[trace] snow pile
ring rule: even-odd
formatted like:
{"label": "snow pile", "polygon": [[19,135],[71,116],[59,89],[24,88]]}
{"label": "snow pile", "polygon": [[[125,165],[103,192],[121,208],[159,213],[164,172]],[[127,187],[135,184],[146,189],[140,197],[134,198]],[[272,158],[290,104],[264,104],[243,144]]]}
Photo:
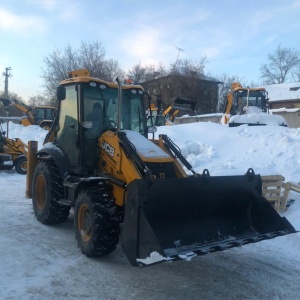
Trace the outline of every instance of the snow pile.
{"label": "snow pile", "polygon": [[[214,123],[199,122],[195,123],[158,127],[154,138],[158,138],[159,134],[167,134],[180,149],[183,155],[190,163],[197,173],[202,173],[204,169],[208,169],[212,176],[223,175],[238,175],[245,174],[249,168],[253,168],[256,174],[267,175],[280,175],[284,176],[286,181],[296,182],[300,182],[300,156],[296,154],[300,152],[300,128],[290,128],[279,126],[250,126],[244,125],[237,127],[229,127]],[[34,125],[25,127],[21,125],[9,122],[9,138],[19,138],[26,143],[31,140],[37,141],[40,150],[43,146],[43,142],[45,137],[48,132],[38,126]]]}
{"label": "snow pile", "polygon": [[300,152],[300,129],[290,128],[275,125],[263,126],[252,126],[244,125],[237,127],[229,127],[213,123],[200,123],[184,124],[180,125],[159,127],[155,137],[157,138],[159,134],[167,134],[179,147],[182,153],[191,164],[197,173],[202,173],[204,169],[208,169],[211,175],[241,175],[246,173],[249,168],[253,168],[256,174],[267,175],[283,175],[287,181],[300,182],[300,156],[295,154]]}
{"label": "snow pile", "polygon": [[278,115],[268,114],[261,111],[258,107],[253,106],[249,106],[243,108],[244,113],[240,115],[235,115],[230,118],[230,122],[229,123],[252,124],[261,124],[274,125],[287,126],[287,123],[284,117]]}
{"label": "snow pile", "polygon": [[32,125],[26,126],[26,127],[22,125],[9,122],[8,125],[2,125],[4,131],[6,131],[6,136],[10,138],[11,139],[16,138],[20,138],[23,142],[27,144],[30,141],[37,141],[38,143],[38,149],[42,148],[44,140],[48,132],[48,131],[36,125]]}

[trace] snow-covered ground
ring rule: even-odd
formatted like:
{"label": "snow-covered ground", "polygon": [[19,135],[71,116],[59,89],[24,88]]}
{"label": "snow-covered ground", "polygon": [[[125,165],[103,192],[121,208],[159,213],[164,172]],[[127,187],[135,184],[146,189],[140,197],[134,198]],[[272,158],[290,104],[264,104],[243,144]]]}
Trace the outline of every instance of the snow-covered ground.
{"label": "snow-covered ground", "polygon": [[[25,198],[26,176],[17,174],[13,171],[0,171],[1,192],[0,197],[0,258],[0,299],[192,299],[300,299],[300,234],[296,233],[262,242],[194,258],[190,261],[168,262],[144,268],[132,267],[119,246],[112,254],[100,259],[90,259],[82,255],[76,244],[74,233],[72,213],[65,224],[54,226],[46,226],[36,221],[32,208],[31,199]],[[177,144],[196,172],[202,173],[203,169],[208,169],[211,175],[242,175],[251,167],[258,174],[265,175],[282,174],[287,181],[300,182],[300,130],[276,126],[263,126],[253,127],[243,126],[232,128],[213,123],[192,123],[158,128],[156,135],[160,133],[166,134]],[[47,132],[36,126],[25,127],[10,123],[9,130],[9,138],[20,138],[25,142],[32,140],[38,141],[40,148]],[[300,231],[300,194],[291,191],[289,198],[296,200],[281,216],[285,216],[296,229]]]}

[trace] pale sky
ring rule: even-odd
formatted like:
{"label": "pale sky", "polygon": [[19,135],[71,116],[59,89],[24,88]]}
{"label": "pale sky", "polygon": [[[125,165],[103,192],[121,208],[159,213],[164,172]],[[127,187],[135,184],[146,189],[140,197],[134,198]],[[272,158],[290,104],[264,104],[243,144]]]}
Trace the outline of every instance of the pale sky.
{"label": "pale sky", "polygon": [[183,49],[179,54],[179,59],[197,60],[205,55],[209,58],[205,71],[213,76],[225,74],[242,76],[247,81],[260,82],[260,67],[267,59],[267,54],[273,52],[279,45],[300,50],[300,0],[252,0],[247,1],[235,0],[214,0],[210,1],[188,0],[184,1],[154,0],[145,2],[140,0],[84,0],[12,0],[0,2],[0,91],[4,91],[4,78],[2,74],[6,67],[12,67],[12,76],[9,80],[9,91],[16,93],[25,100],[32,96],[43,93],[43,82],[40,76],[44,58],[56,48],[63,49],[69,44],[76,49],[82,41],[89,42],[100,41],[106,52],[106,57],[117,60],[125,71],[136,64],[157,64],[162,63],[167,66],[176,60],[179,48]]}

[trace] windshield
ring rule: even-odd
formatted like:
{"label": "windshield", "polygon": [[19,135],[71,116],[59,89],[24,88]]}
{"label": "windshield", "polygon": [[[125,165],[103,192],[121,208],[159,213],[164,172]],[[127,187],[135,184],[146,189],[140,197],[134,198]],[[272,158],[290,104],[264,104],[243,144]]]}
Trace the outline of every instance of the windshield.
{"label": "windshield", "polygon": [[[248,106],[254,106],[258,107],[263,110],[266,106],[266,99],[267,97],[266,92],[262,91],[250,91],[249,94],[248,102]],[[237,91],[234,97],[234,101],[237,106],[247,106],[247,101],[248,91],[246,90],[242,90],[244,91]]]}
{"label": "windshield", "polygon": [[[109,87],[107,85],[95,82],[91,82],[84,85],[84,90],[83,94],[84,98],[83,113],[83,121],[93,121],[104,123],[105,129],[116,128],[117,124],[118,102],[118,89]],[[147,129],[145,125],[146,123],[145,112],[143,102],[143,89],[133,87],[132,89],[123,89],[122,95],[121,122],[121,129],[132,130],[140,132],[141,134],[145,134]]]}

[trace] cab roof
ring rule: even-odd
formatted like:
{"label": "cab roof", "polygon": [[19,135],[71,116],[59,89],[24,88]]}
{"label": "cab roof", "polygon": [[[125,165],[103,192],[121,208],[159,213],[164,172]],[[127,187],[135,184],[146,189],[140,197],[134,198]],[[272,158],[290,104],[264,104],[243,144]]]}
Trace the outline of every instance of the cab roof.
{"label": "cab roof", "polygon": [[[60,85],[66,85],[72,83],[82,83],[95,82],[104,84],[112,88],[118,88],[118,84],[116,83],[106,81],[98,78],[86,76],[81,76],[79,77],[74,77],[63,80],[60,83]],[[144,90],[143,89],[143,87],[139,85],[135,85],[129,84],[131,85],[126,84],[122,84],[122,89],[130,89],[135,88]]]}
{"label": "cab roof", "polygon": [[246,88],[238,87],[234,89],[233,92],[240,91],[247,91],[249,90],[251,92],[260,92],[258,91],[266,92],[266,89],[264,88],[248,88],[250,89]]}

